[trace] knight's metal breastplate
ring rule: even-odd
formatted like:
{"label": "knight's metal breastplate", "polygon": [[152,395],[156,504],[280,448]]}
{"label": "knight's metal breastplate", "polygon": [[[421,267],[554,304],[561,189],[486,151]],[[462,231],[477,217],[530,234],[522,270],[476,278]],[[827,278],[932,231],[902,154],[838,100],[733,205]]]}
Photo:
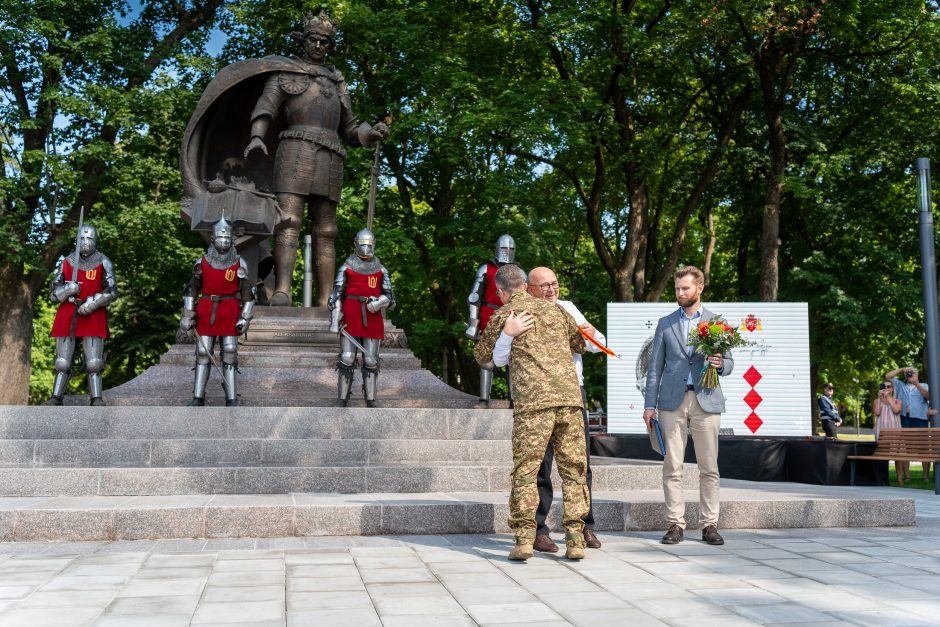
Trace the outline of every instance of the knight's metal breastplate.
{"label": "knight's metal breastplate", "polygon": [[322,127],[335,132],[339,127],[342,108],[338,84],[326,77],[283,73],[278,78],[281,88],[288,94],[283,106],[288,128],[295,126]]}

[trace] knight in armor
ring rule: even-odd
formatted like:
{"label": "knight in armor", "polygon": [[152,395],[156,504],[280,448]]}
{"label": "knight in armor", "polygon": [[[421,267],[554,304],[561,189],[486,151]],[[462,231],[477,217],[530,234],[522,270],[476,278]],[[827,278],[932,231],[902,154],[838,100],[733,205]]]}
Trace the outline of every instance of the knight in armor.
{"label": "knight in armor", "polygon": [[254,291],[248,279],[247,266],[234,247],[232,225],[223,218],[214,225],[211,243],[206,253],[193,263],[192,278],[183,292],[183,306],[180,327],[183,331],[196,330],[196,357],[194,391],[190,406],[204,406],[207,381],[213,361],[213,354],[217,338],[221,338],[221,369],[227,406],[238,406],[236,382],[237,366],[237,337],[248,329],[255,300]]}
{"label": "knight in armor", "polygon": [[379,347],[385,336],[383,311],[394,309],[396,304],[389,272],[375,255],[375,235],[368,229],[363,229],[354,237],[355,253],[349,256],[338,270],[328,303],[331,313],[331,332],[340,333],[340,352],[337,366],[338,376],[338,397],[341,404],[346,407],[350,396],[357,350],[362,350],[363,394],[368,407],[375,407],[376,384],[379,367]]}
{"label": "knight in armor", "polygon": [[102,373],[105,367],[104,352],[104,339],[108,337],[107,306],[118,297],[117,286],[112,263],[108,258],[97,250],[97,232],[94,226],[84,225],[79,228],[77,250],[63,259],[54,276],[50,293],[53,301],[59,303],[51,334],[56,339],[55,375],[52,394],[46,405],[61,405],[70,377],[74,359],[77,338],[82,338],[85,365],[91,406],[105,406],[102,396]]}
{"label": "knight in armor", "polygon": [[[467,337],[475,341],[481,337],[492,314],[503,305],[497,294],[495,279],[496,270],[507,264],[514,264],[515,254],[515,241],[510,235],[506,234],[497,238],[494,257],[478,268],[472,289],[468,297],[469,319],[465,333]],[[481,404],[488,406],[490,400],[495,364],[491,361],[481,365],[479,396]]]}
{"label": "knight in armor", "polygon": [[325,55],[335,49],[336,25],[322,10],[319,15],[308,14],[304,19],[303,32],[291,35],[303,44],[306,54],[305,59],[291,59],[285,68],[270,74],[251,114],[251,139],[245,150],[246,157],[256,149],[269,154],[264,139],[273,123],[281,116],[286,127],[279,135],[274,167],[274,191],[283,216],[274,243],[275,283],[270,305],[290,305],[292,277],[296,263],[300,228],[305,204],[309,202],[316,263],[317,306],[327,306],[327,292],[335,265],[336,209],[340,196],[345,155],[342,141],[351,146],[372,147],[389,134],[387,126],[380,122],[373,127],[366,123],[358,123],[351,109],[351,100],[342,74],[331,65],[324,64]]}

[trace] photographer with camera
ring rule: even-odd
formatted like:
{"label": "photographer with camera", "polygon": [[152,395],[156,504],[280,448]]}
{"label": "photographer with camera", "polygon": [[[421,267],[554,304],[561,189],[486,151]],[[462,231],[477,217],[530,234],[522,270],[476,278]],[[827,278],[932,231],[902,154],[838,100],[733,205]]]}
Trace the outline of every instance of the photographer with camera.
{"label": "photographer with camera", "polygon": [[[875,419],[875,426],[874,433],[876,442],[879,438],[882,430],[887,429],[901,429],[900,414],[902,407],[902,402],[895,397],[893,380],[880,382],[878,396],[872,401],[872,408]],[[905,480],[909,480],[909,462],[895,461],[898,483],[903,486]]]}
{"label": "photographer with camera", "polygon": [[[917,368],[913,366],[908,366],[889,371],[884,378],[893,382],[896,396],[902,403],[901,416],[901,428],[929,428],[928,416],[933,414],[937,411],[929,408],[929,388],[927,384],[920,382]],[[923,466],[925,480],[929,479],[930,464],[925,462]],[[903,380],[898,377],[903,376]]]}

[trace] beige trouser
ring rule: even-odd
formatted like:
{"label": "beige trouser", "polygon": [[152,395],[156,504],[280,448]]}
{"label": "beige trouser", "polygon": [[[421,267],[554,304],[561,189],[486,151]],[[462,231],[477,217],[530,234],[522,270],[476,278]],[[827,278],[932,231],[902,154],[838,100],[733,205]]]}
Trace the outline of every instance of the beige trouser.
{"label": "beige trouser", "polygon": [[681,405],[674,411],[659,410],[658,415],[667,453],[663,465],[663,484],[668,522],[685,528],[685,509],[682,486],[683,464],[687,438],[687,430],[691,432],[700,476],[700,486],[699,521],[702,526],[717,525],[719,513],[718,435],[720,423],[720,414],[709,414],[702,409],[693,391],[686,391]]}

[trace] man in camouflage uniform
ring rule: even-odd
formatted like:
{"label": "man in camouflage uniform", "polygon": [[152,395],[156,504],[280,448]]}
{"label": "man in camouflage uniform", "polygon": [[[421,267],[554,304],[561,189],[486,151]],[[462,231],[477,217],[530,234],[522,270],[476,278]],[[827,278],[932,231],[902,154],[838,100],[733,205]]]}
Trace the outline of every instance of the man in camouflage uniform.
{"label": "man in camouflage uniform", "polygon": [[553,443],[558,471],[562,478],[564,507],[563,522],[566,532],[566,558],[584,559],[583,517],[589,510],[590,498],[586,483],[587,461],[581,409],[581,393],[571,354],[584,352],[584,341],[572,316],[552,303],[528,295],[525,274],[517,265],[504,265],[495,274],[498,296],[504,304],[492,317],[474,351],[475,359],[482,364],[491,361],[496,343],[512,341],[509,368],[513,379],[514,417],[512,444],[514,461],[508,523],[515,536],[515,545],[508,559],[523,561],[532,556],[536,532],[536,511],[539,500],[536,477],[549,442]]}

